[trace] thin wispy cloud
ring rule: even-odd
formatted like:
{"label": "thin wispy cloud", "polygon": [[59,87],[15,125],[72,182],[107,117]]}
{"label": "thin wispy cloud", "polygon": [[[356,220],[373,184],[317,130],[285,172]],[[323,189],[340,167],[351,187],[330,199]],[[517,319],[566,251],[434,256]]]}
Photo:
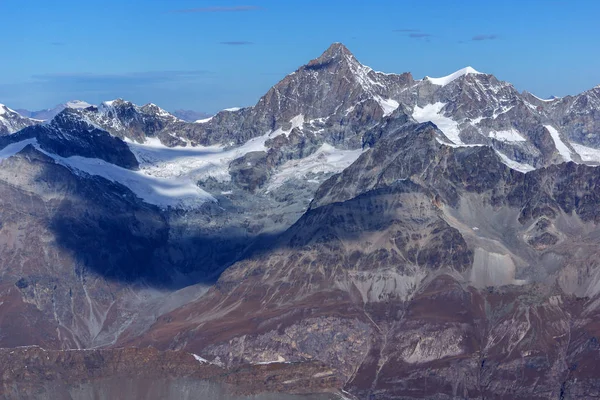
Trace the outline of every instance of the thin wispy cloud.
{"label": "thin wispy cloud", "polygon": [[410,33],[408,36],[408,37],[416,39],[424,38],[428,38],[432,37],[432,35],[427,33]]}
{"label": "thin wispy cloud", "polygon": [[472,41],[483,41],[494,40],[498,39],[498,35],[494,34],[478,34],[480,35],[476,35],[471,38]]}
{"label": "thin wispy cloud", "polygon": [[50,45],[55,46],[64,46],[66,43],[58,41],[53,41],[55,42],[50,42]]}
{"label": "thin wispy cloud", "polygon": [[263,9],[258,6],[237,6],[227,7],[217,6],[215,7],[207,7],[186,9],[174,10],[170,11],[173,13],[215,13],[240,12],[255,11]]}
{"label": "thin wispy cloud", "polygon": [[67,85],[81,85],[90,86],[110,84],[145,85],[169,82],[186,81],[197,79],[211,73],[206,70],[198,70],[180,71],[174,70],[172,71],[149,71],[131,72],[110,74],[96,73],[73,73],[69,72],[41,74],[31,76],[33,81],[56,84]]}
{"label": "thin wispy cloud", "polygon": [[252,45],[253,43],[254,42],[244,41],[225,41],[219,43],[223,45],[235,46],[239,46]]}
{"label": "thin wispy cloud", "polygon": [[393,32],[397,32],[402,33],[407,37],[411,39],[422,39],[426,41],[429,41],[433,36],[432,34],[425,32],[421,31],[420,29],[410,28],[403,28],[399,29],[394,29]]}

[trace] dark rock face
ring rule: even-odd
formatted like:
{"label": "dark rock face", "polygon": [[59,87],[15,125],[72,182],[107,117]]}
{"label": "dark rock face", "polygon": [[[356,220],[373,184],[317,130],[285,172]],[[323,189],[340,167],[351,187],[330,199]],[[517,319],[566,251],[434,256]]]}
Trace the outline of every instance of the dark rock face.
{"label": "dark rock face", "polygon": [[597,148],[600,146],[600,141],[598,133],[600,129],[600,87],[596,87],[590,90],[576,96],[569,96],[553,101],[546,105],[548,112],[560,126],[570,139],[577,143],[580,143],[590,147]]}
{"label": "dark rock face", "polygon": [[251,152],[233,161],[229,166],[229,172],[234,183],[235,183],[242,188],[253,192],[258,188],[264,185],[267,181],[269,177],[269,172],[267,168],[267,154],[264,152]]}
{"label": "dark rock face", "polygon": [[121,139],[111,136],[108,132],[98,129],[83,118],[80,111],[70,109],[66,109],[55,117],[49,124],[32,126],[24,129],[17,133],[5,138],[3,142],[7,144],[35,138],[40,147],[44,150],[62,157],[80,156],[90,158],[97,158],[125,168],[134,169],[138,168],[138,161],[128,147]]}

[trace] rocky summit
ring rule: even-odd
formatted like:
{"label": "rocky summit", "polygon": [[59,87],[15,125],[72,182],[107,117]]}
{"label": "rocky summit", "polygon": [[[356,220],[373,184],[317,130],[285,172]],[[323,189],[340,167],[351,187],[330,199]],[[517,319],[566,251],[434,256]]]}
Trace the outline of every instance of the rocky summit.
{"label": "rocky summit", "polygon": [[321,55],[280,80],[252,107],[229,109],[191,123],[151,103],[139,106],[121,98],[94,106],[81,102],[66,103],[41,122],[0,105],[0,357],[2,366],[1,398],[111,398],[125,393],[131,398],[298,399],[575,399],[599,397],[600,272],[600,94],[598,87],[575,96],[543,100],[470,66],[438,78],[378,72],[360,63],[342,43],[334,43]]}

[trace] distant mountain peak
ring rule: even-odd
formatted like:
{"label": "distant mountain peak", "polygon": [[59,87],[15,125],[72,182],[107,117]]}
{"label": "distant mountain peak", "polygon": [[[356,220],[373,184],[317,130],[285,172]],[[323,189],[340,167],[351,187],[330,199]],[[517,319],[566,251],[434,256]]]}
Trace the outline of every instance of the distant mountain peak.
{"label": "distant mountain peak", "polygon": [[83,109],[93,106],[92,105],[84,101],[80,100],[72,100],[67,102],[64,104],[66,108]]}
{"label": "distant mountain peak", "polygon": [[105,101],[104,100],[101,104],[105,106],[111,107],[116,106],[121,104],[130,103],[121,98],[117,98],[117,99]]}
{"label": "distant mountain peak", "polygon": [[427,77],[424,78],[435,85],[444,86],[461,77],[469,74],[478,75],[485,74],[476,70],[472,66],[468,66],[461,69],[449,75],[442,77],[437,78]]}
{"label": "distant mountain peak", "polygon": [[12,134],[26,127],[37,123],[38,122],[23,116],[3,104],[0,104],[0,135]]}

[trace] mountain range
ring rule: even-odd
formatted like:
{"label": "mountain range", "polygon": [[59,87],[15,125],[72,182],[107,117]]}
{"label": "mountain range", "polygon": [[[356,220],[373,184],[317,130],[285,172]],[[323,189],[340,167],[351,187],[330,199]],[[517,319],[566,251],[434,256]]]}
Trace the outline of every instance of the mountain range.
{"label": "mountain range", "polygon": [[[279,81],[252,107],[230,109],[190,122],[153,104],[139,106],[120,98],[94,105],[78,102],[41,114],[22,113],[0,106],[0,253],[3,263],[0,284],[0,347],[30,349],[1,355],[10,364],[29,366],[65,382],[57,388],[44,379],[6,372],[1,395],[44,393],[47,398],[70,398],[83,384],[87,390],[115,391],[116,362],[139,379],[131,396],[142,396],[141,359],[152,358],[143,375],[148,380],[164,367],[174,380],[172,399],[201,384],[232,397],[276,392],[317,399],[339,396],[352,399],[483,398],[593,398],[600,384],[595,368],[599,360],[597,315],[600,311],[600,226],[600,85],[576,96],[544,100],[468,66],[441,79],[379,72],[361,64],[342,43],[333,43],[324,53]],[[96,364],[94,377],[81,376],[91,363]]]}

